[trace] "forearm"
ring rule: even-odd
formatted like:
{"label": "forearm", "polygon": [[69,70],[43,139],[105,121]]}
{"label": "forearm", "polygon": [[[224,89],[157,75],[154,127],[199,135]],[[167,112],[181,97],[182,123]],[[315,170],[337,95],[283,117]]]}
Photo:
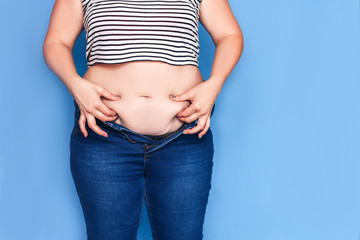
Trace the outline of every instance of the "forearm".
{"label": "forearm", "polygon": [[50,42],[48,43],[44,43],[43,48],[43,54],[45,62],[48,67],[64,84],[68,89],[72,96],[73,94],[73,90],[76,83],[82,79],[78,74],[75,67],[74,60],[72,54],[72,49],[63,44],[59,42]]}
{"label": "forearm", "polygon": [[243,48],[243,37],[241,33],[236,35],[230,35],[223,38],[216,46],[214,58],[211,75],[208,81],[211,81],[215,89],[219,94],[228,77],[239,60],[242,54]]}

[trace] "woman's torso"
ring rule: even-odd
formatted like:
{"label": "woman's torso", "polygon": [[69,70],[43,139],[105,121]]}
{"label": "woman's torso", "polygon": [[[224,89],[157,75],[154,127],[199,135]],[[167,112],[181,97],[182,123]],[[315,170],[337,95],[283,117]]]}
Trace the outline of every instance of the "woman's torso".
{"label": "woman's torso", "polygon": [[105,105],[117,112],[118,116],[115,122],[124,126],[135,132],[146,135],[160,135],[177,130],[184,122],[175,117],[178,113],[190,105],[190,101],[185,101],[177,102],[169,98],[170,95],[179,95],[198,84],[204,81],[198,67],[191,65],[176,66],[162,62],[154,61],[137,61],[118,64],[96,64],[90,67],[82,78],[101,85],[107,90],[115,95],[119,95],[120,99],[116,101],[109,100],[102,98]]}

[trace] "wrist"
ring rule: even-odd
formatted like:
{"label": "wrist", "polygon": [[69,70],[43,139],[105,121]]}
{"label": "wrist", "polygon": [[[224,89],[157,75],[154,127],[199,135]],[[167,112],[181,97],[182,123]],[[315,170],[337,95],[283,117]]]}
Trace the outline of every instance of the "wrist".
{"label": "wrist", "polygon": [[71,95],[74,97],[74,95],[76,92],[79,85],[79,83],[81,83],[84,79],[77,75],[78,76],[75,76],[68,81],[67,87]]}
{"label": "wrist", "polygon": [[217,96],[221,91],[222,88],[224,84],[226,79],[218,77],[210,77],[207,81],[212,87],[212,88],[216,93]]}

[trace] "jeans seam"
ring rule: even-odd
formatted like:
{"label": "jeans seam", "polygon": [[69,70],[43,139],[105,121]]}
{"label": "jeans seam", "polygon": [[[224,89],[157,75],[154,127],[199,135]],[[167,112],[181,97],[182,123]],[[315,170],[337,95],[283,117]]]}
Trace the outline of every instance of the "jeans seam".
{"label": "jeans seam", "polygon": [[151,208],[149,205],[148,199],[146,193],[145,195],[145,200],[149,214],[148,213],[149,219],[149,221],[150,223],[153,236],[153,240],[157,240],[157,237],[154,224],[153,223],[153,218]]}
{"label": "jeans seam", "polygon": [[144,173],[146,173],[146,153],[143,153],[143,161]]}
{"label": "jeans seam", "polygon": [[128,140],[132,143],[139,143],[139,142],[131,140],[128,136],[128,135],[125,134],[123,130],[120,131],[128,138]]}
{"label": "jeans seam", "polygon": [[139,220],[138,225],[136,232],[138,232],[138,231],[141,221],[142,212],[144,203],[144,198],[141,205]]}
{"label": "jeans seam", "polygon": [[163,142],[168,139],[168,138],[181,131],[186,127],[186,124],[184,124],[182,128],[181,128],[177,131],[170,135],[165,138]]}

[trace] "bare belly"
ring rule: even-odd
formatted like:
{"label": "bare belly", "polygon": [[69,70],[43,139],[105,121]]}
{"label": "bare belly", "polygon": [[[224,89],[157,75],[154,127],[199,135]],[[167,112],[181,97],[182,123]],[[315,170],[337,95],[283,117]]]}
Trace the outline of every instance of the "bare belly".
{"label": "bare belly", "polygon": [[175,115],[190,105],[190,101],[175,102],[168,97],[171,95],[177,95],[182,93],[205,80],[196,66],[189,65],[181,66],[175,66],[161,62],[151,61],[137,61],[128,63],[116,64],[97,64],[90,67],[82,78],[101,85],[107,90],[116,95],[120,96],[120,100],[114,101],[103,99],[105,105],[117,112],[117,118],[115,122],[124,126],[135,132],[146,135],[160,135],[177,130],[184,122],[178,119]]}

